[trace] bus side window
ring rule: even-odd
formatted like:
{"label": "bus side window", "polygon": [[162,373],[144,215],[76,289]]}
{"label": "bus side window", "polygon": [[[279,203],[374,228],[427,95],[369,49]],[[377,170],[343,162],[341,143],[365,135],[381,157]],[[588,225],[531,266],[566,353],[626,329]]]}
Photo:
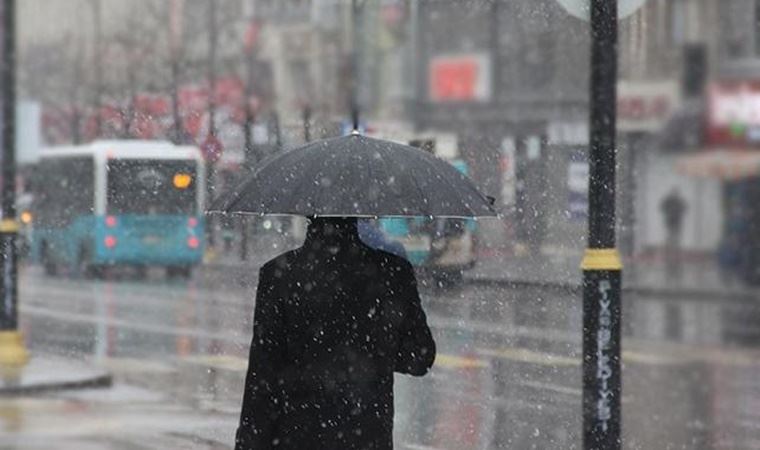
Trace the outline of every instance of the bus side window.
{"label": "bus side window", "polygon": [[40,225],[53,228],[67,226],[77,217],[92,214],[94,210],[94,166],[91,158],[83,158],[59,158],[44,160],[39,164],[35,195],[35,204],[36,216]]}

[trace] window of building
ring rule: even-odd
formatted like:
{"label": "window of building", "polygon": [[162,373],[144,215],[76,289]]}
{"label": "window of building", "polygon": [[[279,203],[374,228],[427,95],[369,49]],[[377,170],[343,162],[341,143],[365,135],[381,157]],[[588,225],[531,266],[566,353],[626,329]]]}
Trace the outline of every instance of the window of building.
{"label": "window of building", "polygon": [[754,5],[753,27],[754,39],[754,56],[759,57],[760,55],[760,0],[755,0]]}
{"label": "window of building", "polygon": [[678,45],[683,43],[686,41],[688,26],[688,6],[686,0],[669,0],[667,4],[667,14],[666,25],[669,29],[667,34],[669,38],[669,44],[674,45]]}

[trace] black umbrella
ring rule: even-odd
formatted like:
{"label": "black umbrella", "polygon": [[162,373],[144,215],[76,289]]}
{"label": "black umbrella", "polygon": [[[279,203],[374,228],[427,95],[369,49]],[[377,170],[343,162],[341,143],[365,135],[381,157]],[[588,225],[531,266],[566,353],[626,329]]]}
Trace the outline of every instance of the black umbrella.
{"label": "black umbrella", "polygon": [[393,142],[369,138],[355,133],[349,136],[317,141],[269,158],[241,185],[217,199],[207,212],[361,217],[402,216],[471,217],[497,215],[489,198],[480,193],[469,179],[448,163],[423,150]]}

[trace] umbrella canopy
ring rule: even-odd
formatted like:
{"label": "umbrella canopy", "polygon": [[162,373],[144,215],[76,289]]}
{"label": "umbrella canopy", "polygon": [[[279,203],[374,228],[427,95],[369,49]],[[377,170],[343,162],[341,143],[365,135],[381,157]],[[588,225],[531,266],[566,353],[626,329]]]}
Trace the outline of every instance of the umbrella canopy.
{"label": "umbrella canopy", "polygon": [[214,202],[208,212],[360,217],[402,216],[472,217],[497,215],[488,198],[479,192],[470,180],[450,164],[423,150],[393,142],[353,134],[348,136],[318,141],[274,156],[264,161],[258,169],[237,188],[223,195]]}

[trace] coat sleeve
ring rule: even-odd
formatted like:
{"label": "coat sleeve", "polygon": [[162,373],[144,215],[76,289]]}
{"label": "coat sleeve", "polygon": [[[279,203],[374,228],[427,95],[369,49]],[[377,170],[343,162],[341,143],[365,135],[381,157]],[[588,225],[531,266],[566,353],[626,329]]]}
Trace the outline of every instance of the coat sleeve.
{"label": "coat sleeve", "polygon": [[400,342],[395,364],[395,371],[416,376],[424,376],[434,363],[436,352],[436,347],[422,307],[412,266],[406,262],[402,267],[399,280],[401,289],[400,293],[408,302],[405,316],[401,325]]}
{"label": "coat sleeve", "polygon": [[277,375],[284,358],[284,351],[281,313],[274,290],[271,267],[264,266],[260,271],[253,322],[253,336],[250,348],[248,369],[245,382],[243,400],[239,426],[236,433],[235,450],[268,449],[273,446],[274,434],[274,425],[278,415]]}

